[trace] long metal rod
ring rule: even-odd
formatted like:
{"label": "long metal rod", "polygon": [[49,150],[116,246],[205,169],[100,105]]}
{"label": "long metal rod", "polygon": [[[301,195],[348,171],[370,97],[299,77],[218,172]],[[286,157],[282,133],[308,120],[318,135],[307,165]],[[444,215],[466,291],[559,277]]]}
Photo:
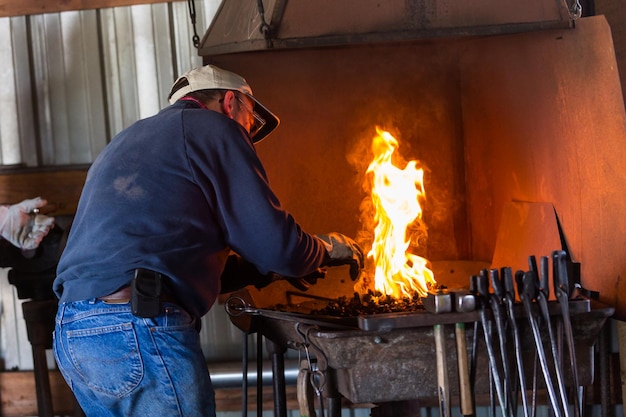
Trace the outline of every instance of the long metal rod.
{"label": "long metal rod", "polygon": [[569,412],[567,396],[564,378],[559,363],[558,349],[555,336],[552,330],[550,317],[548,309],[547,299],[540,292],[538,296],[538,301],[544,319],[545,325],[548,330],[548,334],[550,342],[552,354],[559,392],[559,394],[563,408],[564,416],[569,417]]}
{"label": "long metal rod", "polygon": [[506,411],[505,400],[502,384],[497,365],[496,358],[492,343],[492,336],[486,313],[484,306],[479,309],[483,329],[485,338],[487,351],[490,364],[491,372],[493,376],[496,392],[503,415],[507,415]]}
{"label": "long metal rod", "polygon": [[570,368],[572,375],[574,390],[576,399],[575,412],[576,417],[582,417],[584,413],[583,408],[583,397],[578,377],[577,363],[569,307],[569,281],[566,258],[567,255],[565,251],[555,251],[552,255],[553,259],[554,283],[554,288],[556,296],[561,308],[562,322],[565,332],[570,360]]}
{"label": "long metal rod", "polygon": [[490,367],[490,371],[493,377],[493,381],[503,417],[507,415],[507,404],[504,391],[497,364],[496,356],[494,352],[490,321],[487,317],[487,313],[486,311],[489,298],[489,280],[487,271],[483,270],[480,275],[476,277],[477,289],[480,298],[479,309],[479,313],[483,329]]}
{"label": "long metal rod", "polygon": [[505,321],[505,313],[502,305],[502,301],[504,297],[504,288],[500,279],[497,269],[490,269],[489,274],[490,280],[495,293],[489,296],[489,300],[495,320],[499,343],[502,365],[504,376],[503,386],[505,395],[505,405],[508,415],[512,415],[512,400],[511,398],[513,375],[510,368],[506,343],[507,339]]}
{"label": "long metal rod", "polygon": [[522,301],[529,320],[530,325],[535,342],[541,366],[549,396],[550,402],[556,417],[560,417],[561,415],[559,405],[550,374],[538,324],[534,314],[531,301],[534,297],[535,288],[535,276],[530,272],[526,272],[523,277],[523,284],[524,290],[520,292]]}
{"label": "long metal rod", "polygon": [[[212,364],[208,365],[213,386],[217,389],[241,387],[243,376],[242,367],[242,363],[237,361]],[[299,369],[297,359],[285,359],[285,384],[291,386],[295,386]],[[272,365],[270,361],[266,360],[261,363],[262,372],[260,372],[262,384],[266,386],[272,385]],[[251,386],[257,384],[257,379],[258,371],[251,367],[247,373],[248,384]]]}
{"label": "long metal rod", "polygon": [[529,417],[529,407],[527,395],[527,387],[523,362],[522,347],[519,330],[515,316],[514,310],[515,294],[512,270],[506,267],[503,271],[503,278],[505,290],[505,303],[507,310],[508,321],[511,327],[514,340],[516,361],[521,392],[524,417]]}
{"label": "long metal rod", "polygon": [[548,333],[557,381],[564,415],[570,417],[567,395],[563,373],[560,363],[557,341],[553,331],[548,307],[549,289],[549,270],[548,257],[544,256],[541,260],[539,275],[536,276],[539,287],[537,292],[536,299],[539,305]]}

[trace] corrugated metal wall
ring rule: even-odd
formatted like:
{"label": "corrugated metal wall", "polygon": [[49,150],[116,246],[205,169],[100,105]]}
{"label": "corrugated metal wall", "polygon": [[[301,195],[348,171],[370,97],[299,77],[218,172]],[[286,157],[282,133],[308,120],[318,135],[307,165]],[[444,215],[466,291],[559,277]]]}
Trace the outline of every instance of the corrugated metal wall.
{"label": "corrugated metal wall", "polygon": [[[187,1],[115,8],[0,18],[0,163],[4,165],[23,164],[30,167],[91,163],[113,134],[135,121],[154,114],[164,105],[171,84],[178,74],[203,63],[191,41],[193,30],[189,17]],[[203,34],[219,5],[219,0],[203,0],[196,3],[198,32]]]}
{"label": "corrugated metal wall", "polygon": [[[0,165],[22,164],[28,167],[90,164],[114,134],[138,119],[152,115],[167,104],[166,96],[177,75],[203,63],[192,43],[193,30],[186,1],[95,10],[56,13],[0,19]],[[0,271],[0,369],[14,369],[29,370],[33,368],[31,352],[22,316],[21,303],[6,276],[6,271]],[[201,338],[208,361],[241,359],[241,334],[230,322],[222,306],[217,305],[204,319]],[[203,35],[219,5],[219,0],[196,0],[197,28],[199,35]]]}

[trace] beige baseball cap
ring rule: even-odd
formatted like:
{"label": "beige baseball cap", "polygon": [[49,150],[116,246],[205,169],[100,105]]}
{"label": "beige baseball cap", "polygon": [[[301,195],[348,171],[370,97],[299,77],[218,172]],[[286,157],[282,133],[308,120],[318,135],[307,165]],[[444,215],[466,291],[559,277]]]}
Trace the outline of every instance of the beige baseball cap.
{"label": "beige baseball cap", "polygon": [[255,119],[255,124],[251,132],[251,139],[255,144],[267,136],[280,124],[280,119],[254,97],[251,88],[244,78],[232,72],[217,67],[212,65],[207,65],[202,67],[193,69],[184,74],[177,79],[172,88],[168,98],[170,103],[172,104],[189,93],[200,90],[215,89],[233,90],[238,91],[244,94],[254,101],[255,105],[253,110],[253,114]]}

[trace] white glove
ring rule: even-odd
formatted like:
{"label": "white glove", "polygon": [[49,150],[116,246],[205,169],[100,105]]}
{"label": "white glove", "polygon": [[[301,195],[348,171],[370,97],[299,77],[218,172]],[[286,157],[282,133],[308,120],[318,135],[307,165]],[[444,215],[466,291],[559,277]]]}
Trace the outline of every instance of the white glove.
{"label": "white glove", "polygon": [[44,215],[38,213],[38,209],[46,205],[47,201],[38,197],[34,199],[25,200],[14,205],[6,206],[0,206],[0,236],[1,236],[15,246],[23,250],[31,250],[37,248],[54,224],[54,218]]}

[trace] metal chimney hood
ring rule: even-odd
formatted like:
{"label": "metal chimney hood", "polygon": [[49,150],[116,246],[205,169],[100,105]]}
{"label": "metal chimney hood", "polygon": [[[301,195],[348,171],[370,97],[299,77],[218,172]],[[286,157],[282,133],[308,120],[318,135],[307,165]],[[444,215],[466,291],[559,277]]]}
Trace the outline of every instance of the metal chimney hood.
{"label": "metal chimney hood", "polygon": [[469,1],[441,0],[337,0],[296,1],[292,0],[241,0],[222,2],[199,47],[199,55],[207,56],[274,49],[295,48],[398,41],[447,37],[491,35],[573,26],[574,13],[568,7],[563,0],[477,0]]}

